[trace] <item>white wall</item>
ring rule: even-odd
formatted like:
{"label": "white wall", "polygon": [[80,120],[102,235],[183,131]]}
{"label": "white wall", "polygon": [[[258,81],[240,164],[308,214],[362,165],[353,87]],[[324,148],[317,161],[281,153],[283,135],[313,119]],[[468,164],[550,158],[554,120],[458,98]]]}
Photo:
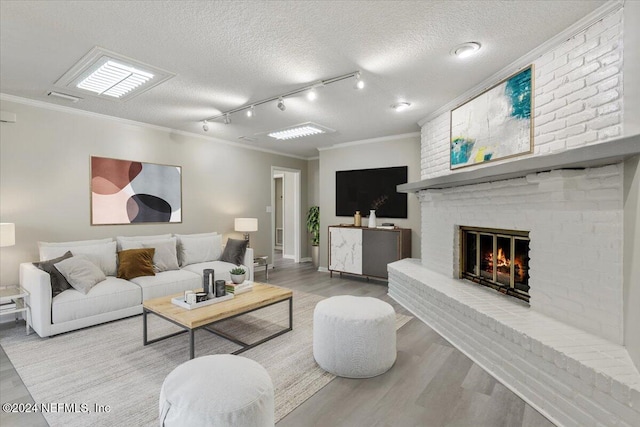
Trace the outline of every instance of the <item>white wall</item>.
{"label": "white wall", "polygon": [[[37,260],[37,241],[65,241],[129,235],[215,231],[237,238],[243,237],[233,231],[233,218],[238,217],[256,217],[259,222],[259,231],[251,234],[251,242],[257,254],[271,253],[271,219],[265,208],[271,205],[271,167],[275,165],[301,170],[303,200],[306,200],[306,173],[307,161],[244,148],[205,137],[183,134],[168,130],[102,116],[45,108],[28,103],[5,100],[0,101],[1,110],[17,113],[17,123],[2,123],[0,127],[0,221],[16,223],[16,247],[2,248],[0,284],[7,285],[18,282],[18,263]],[[183,222],[179,224],[162,224],[103,226],[90,226],[90,155],[182,166],[182,190]]]}
{"label": "white wall", "polygon": [[[393,138],[383,138],[365,143],[346,144],[330,149],[320,151],[320,266],[326,268],[328,264],[328,226],[343,223],[353,223],[353,218],[335,217],[335,171],[400,166],[408,166],[408,182],[420,180],[420,142],[418,136],[404,136]],[[420,258],[420,214],[419,203],[414,195],[408,195],[408,219],[392,219],[397,226],[412,229],[412,258]],[[364,225],[367,219],[363,218]]]}

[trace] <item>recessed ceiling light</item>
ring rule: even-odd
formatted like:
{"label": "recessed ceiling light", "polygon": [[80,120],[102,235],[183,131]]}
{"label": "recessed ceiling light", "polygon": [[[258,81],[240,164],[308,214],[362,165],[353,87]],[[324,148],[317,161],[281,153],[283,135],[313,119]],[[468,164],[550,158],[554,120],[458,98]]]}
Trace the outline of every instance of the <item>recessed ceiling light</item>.
{"label": "recessed ceiling light", "polygon": [[407,109],[412,105],[408,102],[400,102],[393,104],[391,107],[398,112],[399,112],[403,111]]}
{"label": "recessed ceiling light", "polygon": [[336,132],[334,130],[312,122],[301,123],[287,128],[267,133],[268,136],[279,140],[285,140],[320,134]]}
{"label": "recessed ceiling light", "polygon": [[481,47],[481,44],[477,42],[467,42],[459,45],[453,48],[450,52],[451,54],[460,58],[466,58],[473,55],[477,53]]}

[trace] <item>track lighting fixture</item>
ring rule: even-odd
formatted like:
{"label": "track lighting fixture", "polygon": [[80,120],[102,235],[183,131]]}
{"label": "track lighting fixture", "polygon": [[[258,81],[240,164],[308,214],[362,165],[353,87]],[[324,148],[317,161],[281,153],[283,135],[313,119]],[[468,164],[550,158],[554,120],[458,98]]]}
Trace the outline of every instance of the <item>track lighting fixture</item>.
{"label": "track lighting fixture", "polygon": [[277,107],[282,111],[287,110],[283,99],[307,92],[307,98],[312,101],[318,98],[316,88],[347,79],[354,78],[356,79],[355,87],[358,89],[364,88],[364,81],[362,80],[360,71],[355,71],[346,74],[323,80],[316,81],[313,83],[297,89],[278,95],[238,107],[207,118],[203,125],[203,129],[207,121],[212,121],[222,119],[226,125],[231,123],[230,116],[232,114],[246,110],[247,117],[253,117],[255,113],[255,107],[260,105],[277,101]]}
{"label": "track lighting fixture", "polygon": [[277,106],[281,111],[285,111],[286,107],[284,103],[284,101],[282,97],[280,97]]}
{"label": "track lighting fixture", "polygon": [[364,81],[361,78],[360,72],[357,72],[355,75],[356,83],[354,87],[357,89],[363,89],[365,85]]}
{"label": "track lighting fixture", "polygon": [[204,131],[207,132],[209,130],[208,121],[206,120],[203,121],[203,126],[202,126]]}

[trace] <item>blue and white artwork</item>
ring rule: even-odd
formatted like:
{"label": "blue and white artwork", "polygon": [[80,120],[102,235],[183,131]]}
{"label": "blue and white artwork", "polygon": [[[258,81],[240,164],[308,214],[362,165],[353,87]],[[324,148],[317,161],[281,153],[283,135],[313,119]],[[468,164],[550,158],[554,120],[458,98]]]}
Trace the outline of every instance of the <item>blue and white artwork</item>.
{"label": "blue and white artwork", "polygon": [[451,111],[450,168],[454,169],[532,152],[533,143],[532,128],[533,79],[532,81],[533,64],[462,105]]}

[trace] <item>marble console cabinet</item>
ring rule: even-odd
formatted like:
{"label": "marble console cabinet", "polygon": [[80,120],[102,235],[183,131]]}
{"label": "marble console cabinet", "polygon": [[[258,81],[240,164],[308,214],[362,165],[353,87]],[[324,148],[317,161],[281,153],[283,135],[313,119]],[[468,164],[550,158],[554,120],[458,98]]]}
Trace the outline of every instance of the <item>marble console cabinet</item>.
{"label": "marble console cabinet", "polygon": [[411,257],[411,230],[402,228],[386,229],[347,226],[329,226],[329,270],[331,274],[335,272],[362,275],[368,277],[388,279],[387,264],[402,259]]}

